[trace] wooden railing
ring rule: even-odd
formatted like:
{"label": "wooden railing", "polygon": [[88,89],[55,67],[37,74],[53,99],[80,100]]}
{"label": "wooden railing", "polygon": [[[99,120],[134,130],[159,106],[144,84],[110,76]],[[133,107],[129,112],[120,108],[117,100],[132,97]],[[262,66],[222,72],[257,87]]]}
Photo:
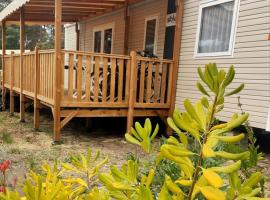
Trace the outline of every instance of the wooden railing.
{"label": "wooden railing", "polygon": [[63,51],[64,65],[64,76],[62,83],[64,89],[62,105],[64,107],[86,106],[95,107],[127,107],[128,105],[129,86],[130,68],[130,57],[126,56],[106,54],[67,51]]}
{"label": "wooden railing", "polygon": [[136,62],[137,60],[137,81],[136,100],[135,107],[142,108],[169,108],[170,104],[171,90],[172,82],[173,62],[169,60],[152,59],[148,58],[137,57]]}
{"label": "wooden railing", "polygon": [[22,77],[20,75],[20,54],[5,55],[5,61],[4,72],[5,76],[4,83],[5,87],[20,94],[21,88],[21,84],[20,80],[22,79],[22,88],[23,94],[33,98],[35,97],[35,87],[36,83],[38,84],[37,91],[37,98],[42,101],[49,104],[53,105],[53,79],[54,75],[53,71],[54,65],[54,51],[50,50],[40,51],[24,53],[23,56],[23,70]]}
{"label": "wooden railing", "polygon": [[[112,108],[129,108],[131,97],[134,104],[134,109],[150,108],[155,109],[162,108],[166,109],[170,107],[172,82],[173,64],[171,60],[152,59],[139,57],[134,53],[130,56],[106,54],[62,50],[62,60],[61,69],[61,74],[56,76],[61,77],[61,107],[75,107]],[[49,104],[53,105],[55,87],[54,86],[54,58],[55,54],[53,50],[45,50],[26,53],[23,54],[23,70],[20,78],[20,55],[5,55],[5,62],[4,71],[5,77],[4,81],[5,87],[16,92],[20,93],[22,88],[23,94]],[[131,85],[131,79],[135,81]],[[22,87],[21,85],[21,77],[22,79]]]}
{"label": "wooden railing", "polygon": [[11,81],[10,76],[11,78],[11,55],[5,55],[4,57],[5,61],[5,65],[3,69],[4,79],[4,85],[5,87],[10,89]]}
{"label": "wooden railing", "polygon": [[[23,93],[32,97],[34,96],[34,92],[35,80],[35,52],[32,52],[28,53],[24,53],[23,56],[23,80],[22,78],[23,84]],[[14,65],[14,62],[13,63]],[[15,68],[15,65],[14,66]]]}
{"label": "wooden railing", "polygon": [[54,84],[53,79],[54,81],[54,51],[52,50],[48,50],[46,51],[38,51],[38,59],[37,76],[39,81],[38,84],[37,88],[38,92],[38,99],[42,100],[48,103],[52,104],[53,100],[53,96]]}
{"label": "wooden railing", "polygon": [[[14,55],[12,56],[13,62],[13,68],[14,72],[13,75],[14,73],[13,84],[13,90],[17,92],[20,92],[20,55]],[[33,77],[32,78],[33,80]]]}

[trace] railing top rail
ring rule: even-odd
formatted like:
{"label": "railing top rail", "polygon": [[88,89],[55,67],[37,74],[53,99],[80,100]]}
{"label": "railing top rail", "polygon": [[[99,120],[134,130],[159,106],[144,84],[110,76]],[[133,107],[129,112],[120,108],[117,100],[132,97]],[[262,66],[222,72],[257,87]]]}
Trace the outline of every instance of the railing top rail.
{"label": "railing top rail", "polygon": [[29,55],[34,55],[36,53],[33,51],[29,52],[26,52],[22,54],[26,56]]}
{"label": "railing top rail", "polygon": [[96,56],[105,57],[114,58],[118,58],[127,59],[127,60],[131,59],[131,57],[127,55],[110,54],[100,53],[91,52],[81,51],[64,50],[63,50],[61,51],[64,53],[73,53],[79,55],[83,55]]}
{"label": "railing top rail", "polygon": [[173,63],[173,60],[164,59],[156,58],[150,58],[137,56],[136,59],[140,61],[152,62],[156,62],[169,63]]}
{"label": "railing top rail", "polygon": [[49,49],[45,50],[38,50],[39,53],[54,53],[56,51],[53,49]]}

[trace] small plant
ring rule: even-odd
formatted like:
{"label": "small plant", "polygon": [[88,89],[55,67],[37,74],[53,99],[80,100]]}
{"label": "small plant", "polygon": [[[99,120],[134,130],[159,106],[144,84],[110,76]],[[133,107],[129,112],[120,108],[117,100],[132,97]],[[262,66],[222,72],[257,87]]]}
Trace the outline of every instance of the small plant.
{"label": "small plant", "polygon": [[8,144],[12,144],[13,143],[13,139],[11,135],[8,131],[4,129],[4,131],[3,129],[0,133],[0,139],[4,142],[2,143]]}
{"label": "small plant", "polygon": [[[82,193],[86,190],[88,190],[92,189],[93,183],[93,178],[98,175],[99,170],[102,166],[106,164],[108,160],[108,156],[107,156],[99,162],[100,156],[100,151],[97,151],[95,155],[92,154],[92,150],[89,148],[86,155],[81,154],[75,155],[70,154],[69,158],[70,158],[69,163],[62,163],[63,170],[66,171],[73,172],[71,173],[77,174],[78,177],[74,178],[69,177],[69,180],[66,180],[67,182],[74,183],[74,187],[76,187],[78,191],[78,193]],[[80,177],[82,178],[77,178]]]}
{"label": "small plant", "polygon": [[137,179],[139,174],[138,171],[138,163],[130,160],[128,162],[121,167],[121,169],[117,169],[117,167],[113,166],[111,166],[110,173],[103,173],[99,174],[98,178],[105,186],[109,192],[110,196],[114,199],[121,199],[125,200],[134,199],[152,199],[152,194],[150,188],[154,175],[154,170],[150,170],[148,175],[143,175],[140,181]]}
{"label": "small plant", "polygon": [[151,142],[153,141],[157,134],[159,130],[159,125],[157,124],[152,134],[152,125],[150,119],[146,119],[144,124],[144,128],[140,123],[136,122],[135,125],[135,129],[133,128],[131,128],[131,133],[126,133],[125,136],[126,140],[131,143],[141,146],[141,147],[146,153],[150,153],[151,149],[152,150],[151,146]]}
{"label": "small plant", "polygon": [[0,193],[4,193],[6,192],[7,182],[7,172],[9,169],[11,162],[8,160],[6,160],[1,163],[0,164]]}

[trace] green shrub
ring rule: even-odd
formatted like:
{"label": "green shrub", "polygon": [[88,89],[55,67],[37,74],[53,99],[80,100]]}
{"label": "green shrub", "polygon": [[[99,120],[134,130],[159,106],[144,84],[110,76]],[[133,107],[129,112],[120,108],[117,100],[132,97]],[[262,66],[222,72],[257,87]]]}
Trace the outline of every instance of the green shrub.
{"label": "green shrub", "polygon": [[[263,178],[261,172],[252,172],[244,181],[239,177],[241,167],[245,161],[250,159],[250,151],[246,150],[236,152],[232,152],[234,146],[244,138],[246,134],[229,135],[234,129],[247,121],[249,115],[245,113],[239,115],[235,113],[227,123],[217,124],[216,115],[224,108],[225,97],[238,93],[244,88],[243,84],[228,93],[227,88],[233,81],[235,74],[234,68],[232,66],[227,73],[223,70],[218,70],[215,64],[207,64],[204,70],[198,69],[199,75],[204,84],[198,82],[197,87],[205,96],[194,104],[188,100],[184,101],[185,112],[176,109],[171,117],[167,120],[170,127],[176,132],[176,136],[171,136],[162,143],[157,155],[153,152],[152,143],[159,130],[158,124],[153,130],[151,121],[147,118],[144,125],[137,123],[130,133],[125,135],[127,141],[141,147],[148,155],[148,162],[144,162],[140,171],[139,166],[140,160],[131,153],[128,157],[128,161],[119,168],[111,165],[108,172],[99,172],[100,168],[107,162],[108,158],[100,158],[99,151],[94,157],[89,149],[86,155],[72,155],[59,167],[55,164],[53,168],[46,164],[43,167],[44,175],[31,172],[23,186],[23,199],[32,200],[44,200],[51,199],[60,200],[64,199],[89,200],[95,199],[106,200],[112,199],[127,200],[151,200],[155,199],[164,200],[191,200],[195,199],[224,200],[257,200],[261,194],[263,189],[259,183]],[[7,189],[0,196],[0,200],[20,200],[19,192]],[[224,142],[230,144],[231,148],[224,147]],[[100,184],[93,185],[94,181]]]}

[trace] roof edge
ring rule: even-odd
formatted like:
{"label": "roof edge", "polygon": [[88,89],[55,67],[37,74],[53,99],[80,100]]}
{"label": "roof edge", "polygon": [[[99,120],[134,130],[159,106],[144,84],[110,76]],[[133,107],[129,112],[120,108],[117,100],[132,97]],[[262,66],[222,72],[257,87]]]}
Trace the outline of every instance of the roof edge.
{"label": "roof edge", "polygon": [[31,0],[13,0],[7,7],[2,10],[2,12],[0,12],[0,21],[3,21],[4,20],[10,15],[16,11],[28,2]]}

